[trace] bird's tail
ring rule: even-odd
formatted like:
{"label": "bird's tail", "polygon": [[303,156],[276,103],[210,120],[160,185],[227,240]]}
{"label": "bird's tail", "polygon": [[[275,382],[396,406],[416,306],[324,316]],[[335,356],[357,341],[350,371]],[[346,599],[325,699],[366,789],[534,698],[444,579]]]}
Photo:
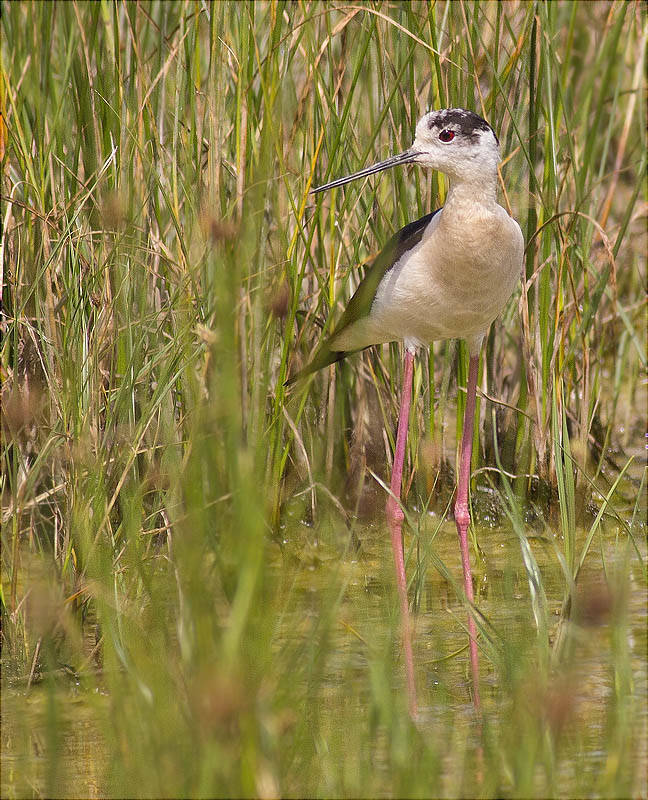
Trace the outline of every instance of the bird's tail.
{"label": "bird's tail", "polygon": [[319,349],[311,361],[300,371],[285,381],[284,386],[289,386],[306,378],[310,375],[329,365],[340,361],[350,354],[351,351],[335,351],[330,348],[327,340]]}

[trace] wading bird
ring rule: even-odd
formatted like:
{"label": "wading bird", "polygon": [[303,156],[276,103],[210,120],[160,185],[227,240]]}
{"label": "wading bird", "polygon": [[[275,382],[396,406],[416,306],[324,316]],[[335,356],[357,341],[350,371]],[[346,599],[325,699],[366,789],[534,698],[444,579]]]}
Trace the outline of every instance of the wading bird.
{"label": "wading bird", "polygon": [[[448,176],[450,184],[444,206],[397,231],[370,266],[332,334],[318,349],[312,361],[296,378],[303,377],[352,353],[376,344],[400,340],[405,348],[403,385],[390,489],[386,510],[395,564],[402,623],[410,713],[416,714],[417,704],[402,536],[401,482],[410,410],[414,354],[435,340],[460,338],[466,340],[470,354],[465,411],[454,515],[460,543],[465,593],[470,605],[474,600],[467,534],[470,521],[468,498],[479,353],[488,328],[503,309],[521,275],[524,243],[520,227],[496,201],[499,156],[499,142],[489,123],[472,111],[456,108],[429,112],[418,122],[413,146],[403,153],[312,190],[315,194],[393,167],[411,163],[437,170]],[[474,706],[479,709],[479,671],[475,621],[470,613],[468,619]]]}

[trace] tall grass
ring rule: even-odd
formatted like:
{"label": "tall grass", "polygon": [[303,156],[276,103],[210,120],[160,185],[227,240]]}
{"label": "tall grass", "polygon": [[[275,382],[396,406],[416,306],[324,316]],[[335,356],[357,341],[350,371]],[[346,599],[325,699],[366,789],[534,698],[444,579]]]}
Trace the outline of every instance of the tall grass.
{"label": "tall grass", "polygon": [[[2,7],[2,548],[3,794],[222,795],[622,795],[646,792],[645,632],[644,482],[639,442],[645,398],[645,15],[638,3],[213,3],[5,3]],[[383,531],[357,521],[380,518],[394,435],[401,355],[397,344],[372,349],[290,391],[283,382],[307,360],[359,281],[363,268],[395,229],[441,204],[448,188],[442,175],[403,170],[311,200],[308,188],[407,147],[423,111],[444,106],[470,107],[488,118],[502,142],[502,199],[526,235],[525,280],[490,333],[482,360],[473,503],[478,521],[502,520],[507,561],[500,565],[484,528],[476,526],[479,625],[489,687],[482,729],[475,728],[464,700],[465,638],[458,615],[439,622],[438,591],[456,608],[454,547],[443,548],[442,519],[451,493],[467,360],[463,345],[437,342],[417,364],[408,464],[409,563],[419,610],[419,671],[429,718],[413,727],[398,678],[397,621]],[[605,690],[593,694],[578,660],[594,661]],[[75,714],[64,675],[72,675],[84,701]],[[81,738],[80,751],[66,761],[65,747]],[[563,611],[551,659],[555,611]],[[46,765],[27,755],[39,746]]]}

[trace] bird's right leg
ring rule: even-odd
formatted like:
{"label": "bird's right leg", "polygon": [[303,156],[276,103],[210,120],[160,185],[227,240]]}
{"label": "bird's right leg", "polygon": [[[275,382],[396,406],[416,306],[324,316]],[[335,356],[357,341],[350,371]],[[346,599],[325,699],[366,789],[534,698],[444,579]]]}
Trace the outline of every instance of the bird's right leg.
{"label": "bird's right leg", "polygon": [[391,534],[391,540],[394,559],[401,615],[402,631],[406,668],[410,715],[414,717],[417,713],[417,703],[412,646],[412,628],[410,620],[402,536],[402,524],[404,517],[399,501],[401,494],[401,486],[410,411],[413,371],[414,351],[406,347],[405,356],[402,392],[397,436],[390,488],[391,493],[386,503],[386,514]]}
{"label": "bird's right leg", "polygon": [[[474,603],[474,598],[467,533],[470,522],[470,515],[468,502],[476,396],[476,388],[478,372],[479,355],[470,355],[467,392],[461,448],[459,475],[454,513],[460,544],[466,597],[470,605]],[[473,683],[473,700],[476,711],[480,710],[479,677],[479,664],[475,622],[471,612],[468,621],[471,667]]]}

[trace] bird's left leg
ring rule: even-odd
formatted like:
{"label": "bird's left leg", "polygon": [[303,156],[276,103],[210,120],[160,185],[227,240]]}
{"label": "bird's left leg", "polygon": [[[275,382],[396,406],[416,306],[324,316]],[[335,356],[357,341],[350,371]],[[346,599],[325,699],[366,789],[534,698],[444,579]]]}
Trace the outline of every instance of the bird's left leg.
{"label": "bird's left leg", "polygon": [[[472,606],[474,598],[467,533],[470,522],[468,495],[470,478],[476,395],[479,355],[470,356],[467,387],[467,393],[461,449],[459,476],[454,513],[460,544],[466,597]],[[468,626],[470,641],[470,652],[473,686],[473,700],[475,708],[479,711],[480,705],[479,682],[479,665],[475,622],[473,616],[469,613]]]}
{"label": "bird's left leg", "polygon": [[402,524],[404,515],[399,503],[410,411],[413,372],[414,350],[406,346],[400,412],[390,488],[391,493],[386,503],[386,515],[390,530],[392,547],[395,565],[400,606],[410,714],[413,718],[417,713],[417,703],[411,635],[412,626],[410,620],[402,536]]}

